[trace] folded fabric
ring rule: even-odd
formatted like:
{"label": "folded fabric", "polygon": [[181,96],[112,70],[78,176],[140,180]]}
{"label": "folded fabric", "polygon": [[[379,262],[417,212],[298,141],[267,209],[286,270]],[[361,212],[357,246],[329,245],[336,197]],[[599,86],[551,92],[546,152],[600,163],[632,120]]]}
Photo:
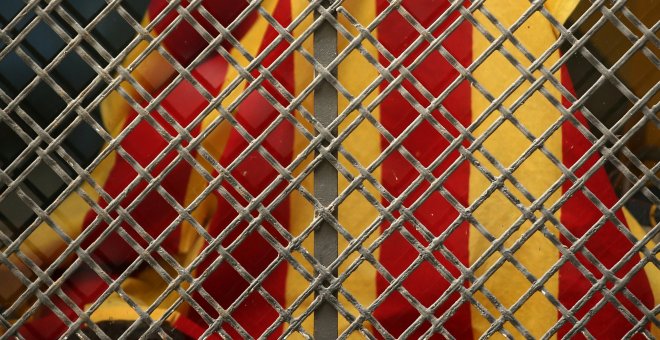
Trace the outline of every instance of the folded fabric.
{"label": "folded fabric", "polygon": [[[362,326],[378,337],[450,335],[462,339],[504,331],[516,336],[566,335],[581,319],[595,338],[621,338],[640,323],[658,337],[658,328],[648,318],[660,299],[660,277],[654,256],[634,243],[645,235],[617,198],[603,168],[602,157],[584,134],[589,125],[570,99],[576,95],[556,45],[561,24],[575,7],[576,0],[547,1],[545,6],[530,1],[486,1],[481,8],[472,8],[470,2],[406,0],[396,7],[383,0],[345,1],[337,16],[339,63],[336,69],[340,122],[337,127],[341,145],[338,158],[340,202],[337,221],[341,228],[339,273],[348,277],[341,283],[339,329],[343,335],[358,335]],[[100,268],[85,261],[63,281],[78,293],[72,303],[89,312],[91,321],[136,320],[143,313],[193,337],[214,334],[233,337],[312,334],[313,317],[298,318],[316,304],[310,280],[314,277],[312,232],[316,215],[307,195],[314,192],[312,168],[317,161],[310,140],[314,134],[312,89],[318,83],[312,59],[314,12],[307,1],[265,0],[261,14],[238,1],[201,1],[212,18],[195,9],[190,14],[200,25],[188,24],[187,1],[169,13],[166,0],[151,4],[144,26],[157,19],[153,37],[167,30],[170,24],[183,17],[162,42],[168,57],[143,41],[123,63],[131,75],[102,103],[103,124],[114,140],[91,172],[96,185],[85,182],[81,188],[98,206],[92,207],[75,191],[51,215],[53,222],[73,239],[83,237],[82,247]],[[68,246],[46,223],[20,249],[44,269]],[[63,334],[69,327],[44,306],[20,332],[26,336],[49,338],[40,328],[25,329],[48,317],[55,322],[47,331]],[[113,279],[121,278],[121,294],[112,292],[100,269]],[[62,300],[57,303],[72,320],[81,317]],[[238,15],[245,19],[228,34],[218,24],[227,27]]]}

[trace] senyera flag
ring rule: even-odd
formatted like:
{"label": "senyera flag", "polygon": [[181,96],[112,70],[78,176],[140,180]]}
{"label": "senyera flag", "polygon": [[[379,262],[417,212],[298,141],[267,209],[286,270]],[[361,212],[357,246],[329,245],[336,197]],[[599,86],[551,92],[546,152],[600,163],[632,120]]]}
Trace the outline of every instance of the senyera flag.
{"label": "senyera flag", "polygon": [[[645,233],[621,205],[590,142],[583,133],[588,123],[567,97],[575,96],[566,67],[550,72],[561,56],[554,45],[560,31],[542,12],[542,8],[561,24],[573,10],[577,0],[553,0],[530,10],[530,1],[486,1],[481,9],[448,1],[404,0],[399,8],[384,0],[345,0],[338,16],[340,53],[368,28],[369,37],[343,55],[337,71],[343,153],[339,154],[339,193],[349,190],[338,208],[338,222],[346,232],[340,236],[339,251],[352,253],[338,265],[339,274],[350,272],[341,284],[339,328],[342,335],[358,335],[362,326],[378,337],[448,335],[463,339],[502,329],[513,336],[571,335],[577,322],[595,338],[621,338],[639,323],[658,336],[657,320],[652,314],[660,296],[658,262],[637,251],[631,235],[641,239]],[[143,41],[123,62],[130,75],[102,104],[103,124],[115,140],[93,165],[92,180],[67,197],[19,249],[61,285],[61,292],[48,295],[53,305],[30,309],[34,301],[16,298],[25,290],[3,266],[3,302],[16,318],[30,310],[29,319],[18,331],[24,338],[51,338],[66,333],[72,320],[83,319],[78,326],[92,331],[92,323],[143,320],[140,330],[149,326],[146,314],[185,338],[217,334],[233,337],[313,334],[313,317],[298,318],[315,305],[313,290],[308,289],[313,272],[310,227],[315,218],[313,205],[303,193],[312,193],[314,152],[306,152],[314,128],[306,115],[314,113],[310,85],[314,82],[311,29],[315,18],[306,1],[265,0],[259,9],[241,1],[202,1],[204,12],[158,0],[151,3],[143,25],[152,28],[151,41],[166,33],[160,44]],[[80,251],[64,259],[57,257],[68,247],[52,226],[80,241]],[[536,58],[544,57],[543,69],[529,70]],[[57,309],[71,320],[64,320],[51,310]],[[545,79],[538,88],[529,79]],[[303,42],[291,50],[291,41]],[[16,267],[29,271],[16,259]],[[500,39],[510,27],[512,34]]]}

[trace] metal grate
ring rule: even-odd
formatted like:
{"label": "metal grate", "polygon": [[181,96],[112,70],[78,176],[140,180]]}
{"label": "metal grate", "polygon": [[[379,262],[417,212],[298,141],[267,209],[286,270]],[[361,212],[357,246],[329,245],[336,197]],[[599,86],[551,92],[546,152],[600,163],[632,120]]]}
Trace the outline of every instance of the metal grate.
{"label": "metal grate", "polygon": [[658,21],[660,6],[633,1],[488,1],[329,0],[181,1],[11,1],[1,3],[0,91],[2,141],[0,159],[0,338],[237,337],[371,338],[428,337],[655,337],[660,334],[660,277],[657,240],[660,184],[658,177]]}

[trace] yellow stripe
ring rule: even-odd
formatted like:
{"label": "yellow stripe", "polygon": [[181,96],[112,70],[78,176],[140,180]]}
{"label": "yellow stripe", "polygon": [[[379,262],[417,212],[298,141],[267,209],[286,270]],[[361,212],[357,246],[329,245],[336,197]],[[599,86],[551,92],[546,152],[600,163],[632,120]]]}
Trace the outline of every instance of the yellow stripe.
{"label": "yellow stripe", "polygon": [[[267,30],[270,25],[260,14],[250,29],[241,40],[240,44],[250,56],[255,57],[260,53],[262,43]],[[206,140],[204,144],[205,149],[211,153],[217,160],[223,152],[230,134],[233,129],[228,121],[223,121],[211,134]],[[225,108],[229,106],[242,94],[248,82],[242,79],[242,82],[232,90],[229,94],[220,104]],[[229,65],[221,91],[223,90],[236,79],[241,77],[239,71],[231,65]],[[248,66],[249,62],[238,49],[231,49],[230,54],[239,66],[243,69]],[[279,0],[265,0],[262,5],[265,10],[272,15]],[[204,129],[221,114],[215,109],[211,114],[204,119],[202,126]]]}
{"label": "yellow stripe", "polygon": [[[173,77],[176,71],[164,57],[157,50],[153,50],[131,73],[131,77],[143,88],[148,92],[153,93],[170,79]],[[100,106],[102,119],[105,127],[112,136],[117,136],[123,129],[126,117],[133,108],[118,91],[113,91],[102,102]],[[124,67],[128,66],[143,53],[148,45],[147,41],[141,41],[127,56],[122,63]],[[143,100],[134,87],[128,81],[124,81],[119,85],[130,96],[137,101]],[[145,27],[149,24],[150,20],[147,15],[142,22],[142,26]],[[153,30],[150,34],[155,38],[157,34]]]}
{"label": "yellow stripe", "polygon": [[[314,217],[314,210],[310,203],[295,190],[289,197],[290,203],[290,232],[295,237],[300,236],[310,225]],[[312,80],[314,73],[313,66],[300,54],[296,52],[293,56],[294,68],[294,90],[296,94],[301,93]],[[292,266],[288,264],[286,279],[285,304],[288,309],[298,297],[308,288],[309,284]],[[310,142],[297,131],[294,133],[293,154],[298,155]],[[293,34],[297,39],[312,23],[313,17],[310,15],[294,30]],[[313,276],[314,271],[311,265],[297,250],[292,256]],[[302,13],[306,6],[305,2],[297,1],[292,1],[291,6],[293,19]],[[298,318],[309,306],[314,298],[312,294],[292,314]],[[293,176],[299,176],[303,169],[309,165],[314,155],[312,154],[303,161],[294,171]],[[302,182],[301,186],[311,193],[313,192],[313,174],[309,174]],[[297,120],[303,124],[307,130],[313,133],[314,129],[297,109],[294,113]],[[307,334],[313,335],[313,317],[309,317],[303,321],[302,327]],[[302,241],[302,246],[313,255],[313,237],[311,236]],[[309,112],[313,112],[313,96],[308,96],[301,104]],[[313,51],[313,42],[311,37],[304,41],[302,47],[309,52]],[[300,339],[305,338],[299,333],[293,333],[292,339]]]}
{"label": "yellow stripe", "polygon": [[[48,263],[53,260],[66,245],[62,239],[46,223],[42,223],[27,239],[21,246],[21,250],[38,264]],[[80,234],[85,217],[90,209],[88,205],[79,194],[74,192],[63,201],[50,215],[52,221],[70,237],[75,238]],[[116,152],[112,151],[92,172],[92,178],[103,188],[115,164],[116,156]],[[98,201],[99,194],[89,183],[85,182],[81,185],[81,189],[94,201]]]}
{"label": "yellow stripe", "polygon": [[[342,204],[339,209],[339,222],[353,237],[357,237],[380,215],[374,206],[358,191],[353,191]],[[359,51],[353,50],[338,68],[338,78],[341,84],[351,93],[356,96],[366,89],[369,84],[379,76],[379,72],[362,55]],[[368,166],[381,154],[380,134],[371,123],[364,121],[349,136],[343,144],[346,150],[364,167]],[[369,306],[377,298],[376,283],[376,270],[365,261],[357,270],[348,277],[343,286],[362,306]],[[365,27],[376,18],[376,5],[374,1],[354,1],[344,3],[344,8],[349,12]],[[360,116],[357,110],[353,110],[339,128],[340,133],[345,130],[348,125]],[[352,36],[358,36],[358,32],[353,25],[348,22],[344,16],[339,16],[339,22],[348,29]],[[341,294],[339,300],[348,312],[357,317],[359,313]],[[359,172],[340,154],[339,160],[353,176],[358,176]],[[365,41],[361,44],[373,58],[378,58],[379,53],[373,45]],[[357,253],[352,253],[339,269],[340,273],[345,271],[349,265],[359,257]],[[382,197],[373,186],[365,181],[364,188],[379,201]],[[340,114],[348,105],[348,101],[345,97],[340,95],[338,104]],[[348,185],[347,179],[339,175],[339,193],[345,190]],[[365,241],[364,246],[371,245],[380,234],[380,228]],[[338,40],[338,51],[344,50],[349,42],[341,36]],[[348,322],[340,316],[339,321],[339,330],[341,334],[348,326]],[[380,91],[375,90],[363,102],[363,106],[373,101]],[[347,242],[343,237],[339,237],[339,251],[341,252],[348,246]],[[377,181],[381,182],[381,171],[379,167],[372,174]],[[380,120],[380,109],[376,108],[372,113],[375,119]],[[348,338],[364,338],[359,333],[353,332]],[[380,250],[376,250],[373,254],[375,258],[379,258]]]}
{"label": "yellow stripe", "polygon": [[548,0],[545,2],[545,6],[548,10],[554,17],[559,23],[564,24],[569,17],[573,12],[579,3],[579,0]]}
{"label": "yellow stripe", "polygon": [[[499,191],[492,194],[473,215],[493,236],[500,237],[522,213]],[[534,197],[540,197],[562,174],[544,155],[537,151],[513,174]],[[502,125],[485,141],[484,146],[503,166],[509,167],[531,144],[514,125],[507,121]],[[494,52],[473,72],[477,82],[497,98],[520,74],[499,52]],[[511,263],[507,262],[485,284],[486,288],[507,308],[517,301],[532,285]],[[533,276],[540,277],[558,260],[558,251],[541,233],[536,233],[514,256]],[[513,315],[535,337],[541,336],[555,323],[557,316],[556,308],[540,293],[536,293]],[[530,98],[514,114],[518,121],[537,137],[559,118],[560,114],[538,91]],[[514,36],[536,57],[545,51],[555,39],[554,35],[546,19],[536,12]],[[506,7],[496,1],[486,1],[485,7],[507,28],[529,7],[528,1],[508,1]],[[476,228],[472,227],[470,231],[469,244],[470,264],[474,263],[491,244]],[[471,167],[469,199],[472,204],[491,184],[476,168]],[[491,104],[474,87],[471,94],[473,121]],[[559,130],[543,145],[560,160],[562,154],[561,131]],[[490,45],[478,30],[473,29],[473,58],[474,60]],[[475,337],[484,332],[490,325],[473,306],[471,314]],[[475,12],[475,18],[495,37],[501,36],[499,32],[481,12]],[[506,42],[505,48],[527,68],[530,63],[512,44]],[[474,296],[496,317],[501,316],[484,295],[480,293]],[[500,114],[497,110],[475,132],[475,136],[479,137]],[[532,225],[527,221],[504,245],[510,246]],[[501,175],[480,152],[474,155],[492,174]],[[557,298],[558,286],[557,277],[553,277],[543,286]],[[508,108],[529,86],[525,83],[504,103]],[[500,256],[496,252],[476,273],[477,277],[483,274]],[[506,188],[526,205],[531,205],[510,183],[506,183]],[[551,66],[558,58],[558,53],[554,53],[545,64]],[[547,201],[546,206],[554,203],[561,193],[557,192]],[[550,93],[557,98],[561,98],[557,90],[547,85]],[[516,336],[518,332],[507,322],[506,329]],[[552,233],[558,234],[554,228],[546,225]]]}
{"label": "yellow stripe", "polygon": [[[144,311],[155,302],[165,291],[168,285],[156,271],[152,268],[147,268],[126,279],[121,285],[122,290]],[[92,321],[97,322],[109,320],[135,320],[139,317],[136,311],[130,306],[118,294],[112,293],[91,316]],[[167,296],[154,310],[150,315],[153,320],[161,319],[168,308],[172,305],[179,296],[178,292],[170,292]],[[157,259],[160,266],[172,276],[176,276],[177,272],[162,259]],[[184,303],[185,307],[180,307],[179,310],[168,316],[165,320],[171,323],[188,307]],[[183,286],[186,290],[188,285],[186,282]],[[85,308],[89,308],[89,304]],[[176,258],[180,257],[175,255]]]}
{"label": "yellow stripe", "polygon": [[[139,319],[138,313],[116,293],[112,293],[101,305],[98,309],[93,312],[90,316],[91,321],[97,323],[104,321],[113,320],[131,321]],[[157,308],[149,315],[152,320],[157,320],[163,317],[167,310],[166,306],[161,308]],[[179,312],[175,311],[166,318],[165,321],[171,323],[180,316]],[[139,305],[144,312],[148,307],[148,305]],[[134,279],[128,278],[125,282],[131,283]],[[85,305],[86,310],[92,305]],[[131,296],[132,299],[135,296]]]}
{"label": "yellow stripe", "polygon": [[[42,222],[19,247],[20,251],[37,265],[43,268],[48,265],[60,255],[67,245],[47,223]],[[78,193],[72,192],[50,215],[51,220],[66,234],[73,239],[79,236],[82,230],[84,220],[90,208]],[[15,298],[17,294],[25,288],[14,275],[9,272],[6,266],[0,266],[0,306]],[[92,178],[103,188],[115,163],[116,152],[112,152],[92,171]],[[99,195],[95,189],[84,181],[80,188],[94,201],[98,201]],[[25,273],[31,273],[25,264],[14,255],[9,258],[15,265]],[[32,274],[26,274],[29,278]]]}
{"label": "yellow stripe", "polygon": [[[644,271],[648,279],[654,299],[654,305],[656,306],[660,305],[660,269],[651,262],[649,262],[644,267]],[[642,228],[634,217],[630,214],[628,210],[624,208],[623,211],[627,225],[628,225],[633,235],[639,240],[645,237],[647,233]],[[651,322],[651,334],[656,338],[660,338],[660,328]],[[646,245],[646,249],[653,249],[656,244],[652,239]],[[639,257],[644,258],[644,254],[640,252]],[[660,255],[655,254],[656,259],[660,259]]]}
{"label": "yellow stripe", "polygon": [[[339,211],[339,222],[356,238],[379,215],[376,210],[359,192],[353,192],[342,205]],[[340,81],[351,93],[358,94],[378,76],[378,72],[355,50],[340,66],[338,72]],[[370,123],[362,123],[345,142],[344,147],[366,168],[380,153],[380,134]],[[370,305],[376,297],[375,269],[367,264],[363,264],[342,286],[364,306]],[[308,201],[295,192],[290,196],[291,208],[291,231],[294,236],[299,235],[311,224],[314,212]],[[313,68],[300,54],[294,54],[294,61],[296,93],[300,93],[313,79]],[[290,306],[295,300],[310,284],[289,265],[287,276],[286,305]],[[371,1],[345,3],[345,7],[364,24],[371,22],[376,16],[375,2]],[[300,153],[309,141],[297,133],[294,138],[294,154]],[[305,3],[292,1],[293,18],[299,15],[305,7]],[[311,22],[311,15],[293,32],[297,38]],[[344,297],[340,296],[339,300],[352,315],[358,316],[357,310],[348,303]],[[293,313],[297,317],[307,308],[313,299],[309,298]],[[313,329],[313,320],[310,316],[303,323],[303,327],[310,335]],[[313,176],[308,176],[303,182],[303,186],[312,193],[313,187]],[[306,110],[313,113],[313,101],[311,95],[302,103]],[[340,126],[340,131],[344,130],[349,123],[358,117],[358,112],[351,113],[347,121]],[[339,157],[340,162],[353,174],[357,175],[358,171],[350,166],[344,157]],[[309,237],[303,244],[308,251],[313,252],[313,238]],[[312,273],[312,268],[297,252],[293,255]],[[309,123],[296,111],[296,116],[310,131],[314,131]],[[344,271],[348,265],[358,257],[354,254],[340,267],[340,271]],[[340,333],[348,327],[348,322],[340,316],[339,327]],[[308,38],[302,46],[308,51],[313,51],[312,39]],[[340,192],[346,188],[349,183],[340,175],[339,188]],[[379,200],[380,196],[371,185],[365,184],[366,189]],[[364,43],[365,48],[374,56],[378,55],[374,46]],[[340,96],[339,112],[348,105],[348,101]],[[293,173],[297,175],[309,163],[311,157]],[[340,237],[339,247],[340,251],[346,248],[347,242]],[[346,41],[339,38],[339,51],[346,47]],[[369,245],[378,236],[378,231],[364,243]],[[364,101],[369,103],[378,95],[376,91]],[[372,173],[376,179],[380,180],[380,169]],[[341,17],[340,22],[346,27],[352,27]],[[378,119],[380,115],[378,109],[372,113]],[[356,332],[351,338],[360,336]],[[378,250],[374,255],[378,258]]]}

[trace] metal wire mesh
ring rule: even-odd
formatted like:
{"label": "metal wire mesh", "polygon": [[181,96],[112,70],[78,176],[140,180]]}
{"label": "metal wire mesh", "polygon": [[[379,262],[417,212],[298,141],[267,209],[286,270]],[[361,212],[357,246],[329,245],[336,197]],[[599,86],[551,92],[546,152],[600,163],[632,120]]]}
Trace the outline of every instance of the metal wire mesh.
{"label": "metal wire mesh", "polygon": [[[249,2],[173,1],[31,1],[2,3],[0,78],[2,143],[0,223],[0,338],[223,337],[387,338],[404,337],[604,337],[658,336],[659,319],[658,206],[658,25],[659,5],[641,12],[635,1],[520,1],[506,5],[493,1],[254,0]],[[624,46],[620,52],[598,48],[599,39]],[[122,322],[115,335],[110,324]]]}

